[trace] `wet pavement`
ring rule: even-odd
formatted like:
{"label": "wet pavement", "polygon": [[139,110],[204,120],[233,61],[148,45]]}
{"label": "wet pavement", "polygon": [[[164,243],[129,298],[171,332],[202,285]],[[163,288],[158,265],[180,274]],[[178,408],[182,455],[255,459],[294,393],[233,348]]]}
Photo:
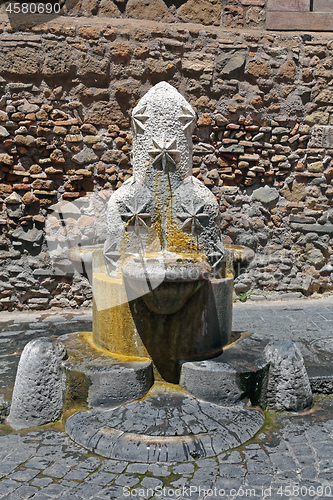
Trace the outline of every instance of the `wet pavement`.
{"label": "wet pavement", "polygon": [[[93,454],[75,443],[64,433],[59,423],[23,432],[14,432],[4,424],[0,425],[0,499],[32,499],[90,500],[136,498],[216,499],[220,498],[301,499],[333,498],[333,395],[316,395],[314,407],[309,411],[299,415],[267,411],[265,425],[256,437],[244,445],[216,456],[183,463],[153,463],[131,462],[104,458]],[[253,332],[250,340],[261,345],[278,338],[288,338],[298,342],[308,365],[330,368],[333,364],[333,298],[330,299],[271,302],[258,302],[236,303],[234,309],[234,330]],[[35,313],[0,313],[0,406],[3,410],[10,395],[20,354],[28,341],[41,336],[58,336],[70,332],[91,330],[91,312],[48,311]]]}

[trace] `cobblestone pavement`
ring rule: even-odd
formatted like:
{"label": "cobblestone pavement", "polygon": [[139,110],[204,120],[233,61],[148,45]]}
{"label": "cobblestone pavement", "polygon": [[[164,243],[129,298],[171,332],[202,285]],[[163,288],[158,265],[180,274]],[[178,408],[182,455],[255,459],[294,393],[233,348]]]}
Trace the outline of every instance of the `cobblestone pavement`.
{"label": "cobblestone pavement", "polygon": [[[265,426],[256,438],[241,447],[214,457],[187,463],[146,464],[112,460],[96,456],[72,442],[62,430],[59,423],[24,432],[13,432],[5,424],[0,425],[0,498],[10,500],[27,499],[98,500],[132,498],[216,499],[220,498],[305,499],[333,498],[333,396],[316,396],[313,409],[302,414],[268,413]],[[300,342],[326,341],[326,346],[333,337],[333,306],[330,300],[306,301],[261,304],[256,303],[236,304],[234,310],[234,330],[255,332],[257,339],[287,337]],[[1,314],[0,332],[0,365],[1,379],[0,392],[7,397],[11,390],[20,353],[24,345],[34,337],[49,335],[57,336],[72,331],[91,329],[91,316],[88,312],[83,314],[62,313],[24,314]]]}

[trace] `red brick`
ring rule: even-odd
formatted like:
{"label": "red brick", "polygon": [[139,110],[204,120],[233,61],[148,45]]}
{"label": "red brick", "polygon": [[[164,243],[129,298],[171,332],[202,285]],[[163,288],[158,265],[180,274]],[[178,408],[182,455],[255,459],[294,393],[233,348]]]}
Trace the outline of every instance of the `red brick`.
{"label": "red brick", "polygon": [[66,192],[61,196],[65,199],[68,198],[76,198],[87,195],[85,194],[87,193],[83,191],[81,192]]}
{"label": "red brick", "polygon": [[13,187],[14,191],[21,191],[19,190],[24,191],[22,190],[26,191],[30,191],[31,188],[29,184],[13,184]]}

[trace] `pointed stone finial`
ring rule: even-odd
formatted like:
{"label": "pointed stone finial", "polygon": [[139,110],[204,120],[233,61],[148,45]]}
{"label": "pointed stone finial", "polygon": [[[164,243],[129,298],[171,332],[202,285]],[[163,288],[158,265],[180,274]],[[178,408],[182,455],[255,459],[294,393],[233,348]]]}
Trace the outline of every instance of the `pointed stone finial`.
{"label": "pointed stone finial", "polygon": [[195,124],[195,113],[192,107],[176,89],[166,82],[161,82],[156,85],[142,98],[134,109],[132,115],[133,145],[133,174],[145,180],[147,170],[151,167],[168,171],[177,170],[182,179],[192,174],[192,134]]}

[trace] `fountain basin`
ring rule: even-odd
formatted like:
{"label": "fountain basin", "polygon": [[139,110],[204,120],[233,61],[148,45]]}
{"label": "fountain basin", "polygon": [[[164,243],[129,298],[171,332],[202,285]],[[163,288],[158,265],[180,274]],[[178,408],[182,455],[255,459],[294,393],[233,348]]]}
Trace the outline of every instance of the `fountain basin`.
{"label": "fountain basin", "polygon": [[[186,303],[191,296],[195,294],[209,277],[210,267],[205,257],[200,254],[183,254],[181,255],[170,252],[159,253],[142,256],[131,256],[126,259],[122,267],[122,271],[129,298],[130,299],[132,295],[136,298],[141,296],[149,310],[157,314],[173,314],[180,310]],[[148,286],[149,293],[144,293]]]}
{"label": "fountain basin", "polygon": [[244,272],[249,265],[252,261],[254,259],[255,253],[251,248],[245,246],[237,245],[224,244],[224,248],[228,250],[233,250],[233,270],[235,278]]}
{"label": "fountain basin", "polygon": [[[125,278],[123,274],[119,277],[111,277],[107,275],[102,249],[97,249],[93,255],[93,295],[94,299],[93,318],[93,341],[95,345],[113,353],[128,356],[143,357],[152,359],[155,379],[178,383],[182,362],[215,358],[222,353],[223,347],[229,343],[232,324],[233,278],[211,279],[200,279],[200,288],[187,299],[186,305],[173,314],[164,314],[153,312],[144,301],[145,294],[133,296],[131,301],[128,297],[128,289],[125,285]],[[171,286],[175,283],[166,281],[164,286]],[[146,296],[150,293],[147,285]],[[176,285],[183,284],[176,281]]]}

